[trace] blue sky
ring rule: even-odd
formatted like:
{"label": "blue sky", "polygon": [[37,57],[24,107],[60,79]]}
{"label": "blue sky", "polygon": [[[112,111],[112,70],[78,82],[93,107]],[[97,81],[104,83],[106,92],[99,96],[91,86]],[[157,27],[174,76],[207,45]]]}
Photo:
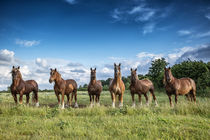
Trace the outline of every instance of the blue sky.
{"label": "blue sky", "polygon": [[[137,67],[139,73],[146,74],[151,61],[164,56],[171,65],[187,58],[199,60],[209,61],[210,47],[209,48],[210,28],[210,1],[206,0],[193,0],[189,1],[185,0],[127,0],[0,0],[0,70],[2,71],[0,85],[0,89],[5,89],[11,82],[11,76],[9,73],[12,65],[20,65],[24,78],[27,79],[33,78],[39,82],[41,88],[53,88],[48,82],[50,67],[57,67],[65,78],[75,78],[80,85],[89,82],[89,67],[97,67],[98,79],[105,79],[113,76],[113,72],[112,68],[114,62],[120,62],[124,65],[122,71],[125,76],[129,75],[129,71],[130,67]],[[205,53],[201,55],[202,49]]]}

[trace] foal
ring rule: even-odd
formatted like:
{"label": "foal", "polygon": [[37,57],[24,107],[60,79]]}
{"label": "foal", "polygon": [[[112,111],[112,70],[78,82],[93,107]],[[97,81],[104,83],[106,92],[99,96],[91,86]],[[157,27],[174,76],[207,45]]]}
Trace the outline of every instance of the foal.
{"label": "foal", "polygon": [[[74,107],[78,107],[77,100],[77,84],[75,80],[71,79],[66,80],[62,79],[60,73],[55,69],[51,69],[49,82],[52,83],[53,81],[55,82],[54,86],[54,90],[58,100],[58,104],[60,104],[60,98],[59,94],[63,95],[62,96],[61,105],[63,106],[60,108],[64,109],[64,97],[66,94],[67,98],[67,105],[71,105],[73,98],[74,95],[75,103]],[[69,102],[69,98],[71,97],[69,97],[72,92],[70,103]]]}
{"label": "foal", "polygon": [[177,101],[178,95],[185,95],[189,100],[189,94],[191,97],[191,102],[193,99],[195,103],[196,101],[196,85],[194,81],[190,78],[184,78],[178,79],[174,77],[173,76],[171,71],[171,67],[163,69],[165,70],[164,75],[164,79],[165,89],[167,94],[169,98],[170,106],[173,106],[171,96],[172,95],[174,94],[175,96],[175,102],[177,105]]}
{"label": "foal", "polygon": [[153,97],[153,99],[155,102],[156,107],[158,105],[156,99],[154,92],[154,88],[153,83],[149,80],[148,79],[140,80],[139,81],[138,76],[136,72],[137,72],[137,69],[133,70],[131,67],[131,79],[130,90],[132,98],[133,103],[132,107],[135,107],[135,103],[134,96],[136,94],[138,94],[139,98],[139,102],[141,106],[142,105],[141,98],[141,94],[143,94],[145,96],[146,100],[146,104],[149,105],[147,93],[149,90],[151,94]]}
{"label": "foal", "polygon": [[94,95],[95,97],[95,102],[99,105],[100,105],[99,103],[100,95],[102,91],[102,86],[101,81],[97,80],[96,79],[96,68],[94,69],[91,68],[90,71],[91,69],[91,75],[90,82],[88,86],[88,91],[90,99],[90,107],[94,106],[93,105],[94,99]]}
{"label": "foal", "polygon": [[23,100],[22,101],[23,95],[26,95],[26,103],[29,104],[30,95],[30,91],[31,93],[33,90],[33,94],[32,101],[36,103],[35,105],[38,107],[39,106],[38,97],[38,86],[37,82],[33,80],[29,80],[25,81],[22,79],[22,76],[20,71],[20,67],[16,68],[13,66],[11,73],[12,75],[12,83],[10,89],[11,89],[11,93],[13,97],[16,104],[17,104],[17,95],[15,94],[19,94],[20,95],[19,99],[19,103],[22,104]]}
{"label": "foal", "polygon": [[120,70],[121,63],[119,63],[118,67],[114,62],[114,78],[110,83],[109,90],[111,94],[112,102],[112,107],[115,108],[115,99],[118,94],[119,96],[119,107],[122,107],[123,105],[123,95],[125,90],[125,86],[121,78],[121,70],[120,72],[121,68]]}

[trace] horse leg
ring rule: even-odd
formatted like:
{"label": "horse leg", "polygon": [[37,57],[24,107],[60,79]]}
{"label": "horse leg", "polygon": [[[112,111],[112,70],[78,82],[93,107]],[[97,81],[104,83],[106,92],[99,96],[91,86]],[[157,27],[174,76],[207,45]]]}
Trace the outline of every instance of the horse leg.
{"label": "horse leg", "polygon": [[146,93],[144,93],[144,94],[146,101],[146,105],[149,106],[149,104],[148,97]]}
{"label": "horse leg", "polygon": [[92,96],[92,100],[93,106],[95,103],[95,99],[93,94]]}
{"label": "horse leg", "polygon": [[171,95],[168,95],[171,108],[172,106],[173,108],[173,105]]}
{"label": "horse leg", "polygon": [[38,96],[38,91],[33,91],[33,93],[34,99],[36,103],[36,107],[40,106],[39,105]]}
{"label": "horse leg", "polygon": [[155,102],[155,106],[159,106],[158,105],[155,94],[154,93],[154,89],[151,89],[150,92],[152,94],[154,102]]}
{"label": "horse leg", "polygon": [[134,95],[136,94],[133,93],[131,94],[132,98],[132,104],[133,102],[132,107],[135,108],[135,102]]}
{"label": "horse leg", "polygon": [[112,101],[112,107],[115,108],[115,95],[112,91],[111,95]]}
{"label": "horse leg", "polygon": [[74,107],[77,108],[78,108],[77,99],[77,93],[74,93],[74,97],[75,103]]}
{"label": "horse leg", "polygon": [[192,96],[195,104],[196,104],[196,91],[194,89],[192,92]]}
{"label": "horse leg", "polygon": [[73,101],[74,94],[72,92],[70,102],[70,107],[72,105],[72,101]]}
{"label": "horse leg", "polygon": [[139,100],[139,105],[142,106],[141,95],[141,93],[138,94]]}
{"label": "horse leg", "polygon": [[177,105],[178,98],[178,94],[175,94],[175,102]]}
{"label": "horse leg", "polygon": [[67,94],[66,93],[67,101],[67,106],[70,107],[70,106],[69,102],[70,98],[69,96],[71,95]]}
{"label": "horse leg", "polygon": [[61,109],[62,109],[66,108],[64,106],[64,96],[65,94],[63,90],[62,95],[62,100],[61,101],[62,105]]}
{"label": "horse leg", "polygon": [[16,104],[17,104],[17,97],[16,93],[13,93],[12,95]]}
{"label": "horse leg", "polygon": [[29,102],[30,98],[29,94],[26,94],[26,104],[29,105]]}
{"label": "horse leg", "polygon": [[23,102],[23,92],[20,92],[19,103],[20,104],[24,103]]}
{"label": "horse leg", "polygon": [[121,94],[123,93],[119,94],[119,107],[123,107],[123,94]]}
{"label": "horse leg", "polygon": [[58,101],[58,105],[60,105],[60,97],[58,93],[55,93]]}
{"label": "horse leg", "polygon": [[100,106],[100,100],[99,102],[100,98],[100,94],[98,94],[97,97],[97,106]]}
{"label": "horse leg", "polygon": [[187,94],[185,95],[188,101],[190,101],[190,96],[191,95]]}
{"label": "horse leg", "polygon": [[89,95],[90,99],[90,107],[93,107],[92,101],[92,97],[90,93]]}

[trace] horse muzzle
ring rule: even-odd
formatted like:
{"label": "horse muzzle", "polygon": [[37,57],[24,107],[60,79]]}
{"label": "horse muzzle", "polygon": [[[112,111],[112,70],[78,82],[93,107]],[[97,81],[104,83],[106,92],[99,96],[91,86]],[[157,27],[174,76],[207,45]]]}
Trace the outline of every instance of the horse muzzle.
{"label": "horse muzzle", "polygon": [[50,79],[49,78],[49,83],[52,83],[54,81]]}

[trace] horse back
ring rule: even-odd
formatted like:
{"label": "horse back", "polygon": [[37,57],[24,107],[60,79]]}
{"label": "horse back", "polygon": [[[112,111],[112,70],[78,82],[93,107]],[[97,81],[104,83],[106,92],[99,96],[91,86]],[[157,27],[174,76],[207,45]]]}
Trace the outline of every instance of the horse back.
{"label": "horse back", "polygon": [[24,92],[38,91],[38,85],[36,81],[34,80],[28,80],[26,81],[25,82],[25,89],[26,91]]}
{"label": "horse back", "polygon": [[72,79],[67,79],[69,80],[65,80],[66,84],[66,92],[70,92],[77,91],[77,85],[76,81]]}
{"label": "horse back", "polygon": [[186,94],[190,92],[190,91],[195,89],[196,88],[194,80],[193,80],[190,78],[179,78],[181,79],[176,79],[174,83],[176,91],[177,89],[178,91],[178,93],[181,94]]}

